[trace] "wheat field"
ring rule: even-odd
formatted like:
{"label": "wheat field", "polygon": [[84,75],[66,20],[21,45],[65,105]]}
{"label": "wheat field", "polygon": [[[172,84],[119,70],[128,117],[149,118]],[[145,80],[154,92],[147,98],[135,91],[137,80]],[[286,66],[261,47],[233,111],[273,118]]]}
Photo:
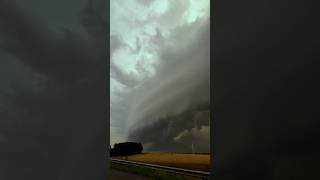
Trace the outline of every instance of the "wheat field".
{"label": "wheat field", "polygon": [[210,154],[187,154],[167,153],[143,153],[141,154],[125,156],[117,156],[112,158],[117,159],[119,159],[133,161],[149,163],[161,165],[166,166],[176,167],[188,169],[206,171],[210,171]]}

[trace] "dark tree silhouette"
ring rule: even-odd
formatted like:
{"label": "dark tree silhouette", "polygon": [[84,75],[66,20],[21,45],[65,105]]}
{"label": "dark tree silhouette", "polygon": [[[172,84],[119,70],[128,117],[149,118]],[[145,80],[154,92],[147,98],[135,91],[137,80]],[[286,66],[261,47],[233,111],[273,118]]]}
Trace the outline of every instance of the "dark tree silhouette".
{"label": "dark tree silhouette", "polygon": [[125,142],[123,143],[119,143],[114,145],[114,149],[113,147],[112,149],[110,145],[110,156],[122,156],[126,155],[139,154],[143,151],[143,147],[141,143],[131,142]]}

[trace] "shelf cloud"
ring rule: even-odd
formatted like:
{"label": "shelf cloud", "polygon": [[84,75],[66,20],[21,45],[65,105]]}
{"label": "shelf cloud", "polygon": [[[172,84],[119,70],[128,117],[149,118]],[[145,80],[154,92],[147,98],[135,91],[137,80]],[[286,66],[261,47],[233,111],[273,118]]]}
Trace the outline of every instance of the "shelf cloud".
{"label": "shelf cloud", "polygon": [[[135,54],[126,50],[125,43],[120,43],[116,41],[110,46],[119,48],[114,54],[120,52],[126,56],[113,56],[112,61],[117,62],[121,65],[123,69],[131,73],[127,73],[127,79],[130,83],[114,78],[118,82],[110,85],[114,87],[118,87],[118,89],[111,93],[111,97],[114,101],[113,108],[111,112],[112,124],[123,127],[122,133],[127,137],[122,140],[138,141],[147,145],[147,150],[154,151],[162,151],[191,152],[191,144],[193,143],[196,151],[200,153],[210,152],[209,130],[210,116],[210,23],[208,14],[196,18],[190,23],[185,15],[192,14],[189,4],[192,1],[167,1],[167,5],[162,14],[149,14],[147,9],[158,8],[162,6],[156,1],[144,8],[144,13],[145,17],[141,17],[144,21],[144,28],[140,28],[140,24],[131,28],[137,32],[132,34],[132,38],[120,30],[114,29],[118,36],[123,36],[122,40],[140,50],[138,54]],[[176,6],[180,8],[181,13],[176,12],[172,13],[172,8]],[[137,65],[135,66],[121,63],[121,59],[129,62]],[[152,18],[163,19],[155,24]],[[169,17],[176,19],[176,23],[172,23]],[[127,105],[123,108],[124,100]],[[136,40],[137,35],[141,41]],[[121,48],[117,44],[123,44]],[[143,72],[149,72],[147,76]],[[136,68],[139,64],[140,69]],[[122,94],[117,97],[116,94]],[[115,69],[110,72],[116,71],[116,67]]]}

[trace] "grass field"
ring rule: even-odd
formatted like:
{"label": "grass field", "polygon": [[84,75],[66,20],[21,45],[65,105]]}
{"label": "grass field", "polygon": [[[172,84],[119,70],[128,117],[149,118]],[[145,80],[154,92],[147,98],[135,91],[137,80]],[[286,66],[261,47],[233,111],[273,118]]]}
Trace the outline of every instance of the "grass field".
{"label": "grass field", "polygon": [[111,168],[117,170],[129,173],[134,174],[141,176],[147,177],[151,179],[162,180],[202,180],[202,178],[182,175],[170,173],[164,171],[151,169],[150,168],[146,168],[134,166],[130,166],[122,164],[117,164],[111,163]]}
{"label": "grass field", "polygon": [[206,171],[210,171],[210,154],[186,154],[166,153],[144,153],[140,154],[127,156],[117,156],[112,158],[117,159],[128,160],[133,161],[142,162],[155,164],[167,166],[176,167],[188,169]]}

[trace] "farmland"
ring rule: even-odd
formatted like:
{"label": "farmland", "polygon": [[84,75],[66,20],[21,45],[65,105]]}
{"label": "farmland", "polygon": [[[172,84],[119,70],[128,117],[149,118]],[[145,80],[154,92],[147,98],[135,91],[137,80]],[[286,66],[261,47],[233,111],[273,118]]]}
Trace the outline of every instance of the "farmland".
{"label": "farmland", "polygon": [[140,154],[125,156],[116,156],[112,158],[117,159],[119,159],[133,161],[148,163],[161,165],[188,169],[206,171],[210,171],[210,154],[187,154],[167,153],[144,153]]}

